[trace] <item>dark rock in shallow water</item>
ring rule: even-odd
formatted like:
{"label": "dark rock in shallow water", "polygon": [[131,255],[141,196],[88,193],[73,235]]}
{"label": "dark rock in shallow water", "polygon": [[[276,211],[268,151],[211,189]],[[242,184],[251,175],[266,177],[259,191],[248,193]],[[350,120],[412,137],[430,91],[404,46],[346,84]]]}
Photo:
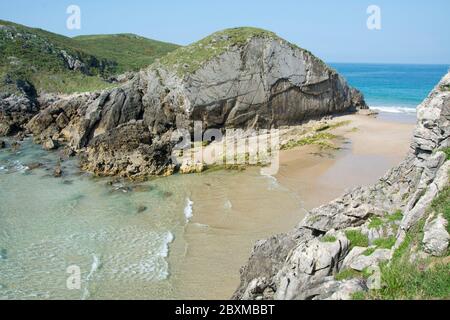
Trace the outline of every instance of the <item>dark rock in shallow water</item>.
{"label": "dark rock in shallow water", "polygon": [[137,213],[142,213],[146,211],[147,209],[147,207],[143,205],[139,205],[141,206],[138,206],[137,211]]}
{"label": "dark rock in shallow water", "polygon": [[57,149],[58,147],[58,142],[52,139],[47,139],[42,145],[43,149],[48,151]]}
{"label": "dark rock in shallow water", "polygon": [[6,260],[7,258],[7,249],[2,248],[1,250],[0,248],[0,261],[1,259]]}
{"label": "dark rock in shallow water", "polygon": [[15,141],[16,142],[12,142],[11,145],[11,150],[12,152],[16,152],[20,150],[21,144]]}
{"label": "dark rock in shallow water", "polygon": [[73,149],[67,146],[66,146],[59,152],[59,156],[63,159],[67,159],[76,155],[75,151]]}
{"label": "dark rock in shallow water", "polygon": [[30,163],[25,166],[28,167],[29,170],[33,170],[39,168],[43,166],[43,164],[38,162],[32,162],[34,163]]}
{"label": "dark rock in shallow water", "polygon": [[0,149],[2,149],[6,148],[6,142],[2,140],[0,140]]}
{"label": "dark rock in shallow water", "polygon": [[154,190],[154,188],[153,186],[139,185],[135,185],[131,186],[131,191],[134,192],[142,192],[142,193],[146,192],[150,192]]}
{"label": "dark rock in shallow water", "polygon": [[54,169],[53,176],[57,178],[61,177],[63,173],[62,169],[60,164],[57,164]]}

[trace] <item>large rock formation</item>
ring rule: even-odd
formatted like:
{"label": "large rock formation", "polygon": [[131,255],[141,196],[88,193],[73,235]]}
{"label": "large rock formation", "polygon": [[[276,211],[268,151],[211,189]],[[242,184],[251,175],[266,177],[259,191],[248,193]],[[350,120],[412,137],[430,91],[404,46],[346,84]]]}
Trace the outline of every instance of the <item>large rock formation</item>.
{"label": "large rock formation", "polygon": [[238,28],[216,33],[190,46],[178,49],[148,68],[138,73],[121,87],[97,93],[63,97],[49,104],[27,126],[38,141],[59,140],[66,142],[75,150],[84,154],[82,164],[85,169],[103,175],[120,175],[134,178],[139,176],[171,173],[175,167],[170,161],[171,150],[176,141],[170,140],[177,129],[193,130],[193,121],[203,121],[203,129],[214,128],[271,128],[298,123],[309,118],[334,113],[366,108],[362,95],[348,86],[343,78],[310,53],[289,43],[266,31],[249,28]]}
{"label": "large rock formation", "polygon": [[[428,218],[424,231],[423,245],[426,252],[436,256],[448,252],[449,236],[446,229],[447,221],[440,215],[427,217],[427,212],[433,200],[449,186],[450,161],[444,150],[450,146],[450,72],[418,108],[418,122],[409,154],[402,164],[388,172],[378,183],[372,186],[359,188],[328,204],[311,211],[295,230],[257,243],[246,266],[241,269],[241,283],[234,296],[235,299],[349,299],[352,292],[365,291],[370,284],[360,279],[356,280],[337,281],[334,277],[338,272],[348,269],[358,271],[378,265],[382,261],[390,260],[394,249],[399,247],[403,242],[407,233],[421,221]],[[390,239],[391,235],[396,243],[394,248],[377,248],[377,239]],[[359,240],[356,236],[367,241],[364,247],[353,247]]]}

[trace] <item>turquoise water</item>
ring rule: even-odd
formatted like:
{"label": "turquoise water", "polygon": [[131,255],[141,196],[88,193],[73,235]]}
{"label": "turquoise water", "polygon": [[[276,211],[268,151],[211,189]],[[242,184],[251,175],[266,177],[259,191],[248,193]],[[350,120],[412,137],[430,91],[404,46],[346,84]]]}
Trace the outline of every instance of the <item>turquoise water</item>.
{"label": "turquoise water", "polygon": [[[236,255],[235,249],[242,247],[242,265],[255,242],[271,233],[274,224],[267,212],[278,212],[281,205],[287,210],[292,207],[300,211],[300,201],[294,193],[278,187],[270,177],[262,176],[257,169],[244,172],[230,171],[217,171],[196,175],[176,175],[140,183],[104,178],[96,178],[79,170],[76,158],[62,163],[63,177],[53,178],[53,170],[58,161],[58,152],[47,152],[27,138],[16,153],[9,148],[0,150],[0,299],[152,299],[229,298],[238,284],[238,267],[229,262],[229,251]],[[73,288],[66,285],[70,275],[67,269],[74,266],[80,269],[80,287]],[[226,293],[221,287],[210,285],[219,278],[229,286]],[[259,228],[253,222],[264,221]]]}
{"label": "turquoise water", "polygon": [[440,80],[449,70],[449,65],[410,65],[388,64],[362,64],[340,63],[329,64],[346,78],[350,84],[363,92],[367,102],[371,107],[387,112],[414,112],[415,108],[424,100]]}

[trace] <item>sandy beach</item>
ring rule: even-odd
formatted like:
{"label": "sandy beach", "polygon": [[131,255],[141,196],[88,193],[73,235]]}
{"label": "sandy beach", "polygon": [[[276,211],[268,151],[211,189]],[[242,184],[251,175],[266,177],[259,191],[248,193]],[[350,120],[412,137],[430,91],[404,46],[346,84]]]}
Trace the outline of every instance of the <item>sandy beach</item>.
{"label": "sandy beach", "polygon": [[[279,173],[273,179],[261,176],[258,168],[249,168],[245,172],[225,173],[221,176],[202,176],[206,189],[193,191],[194,215],[190,224],[186,227],[183,242],[178,242],[170,257],[172,267],[171,274],[176,298],[193,299],[229,299],[239,283],[239,269],[246,261],[255,241],[266,238],[274,234],[286,232],[300,222],[308,210],[332,200],[351,188],[376,182],[386,171],[400,162],[407,154],[415,122],[413,115],[400,117],[401,121],[389,115],[374,117],[359,115],[347,115],[339,117],[338,121],[351,121],[348,125],[337,128],[332,132],[339,137],[339,150],[323,150],[316,146],[305,146],[281,152]],[[267,179],[267,184],[261,184],[259,179]],[[217,208],[218,201],[223,204],[224,208]],[[234,178],[229,175],[239,175],[239,179]]]}

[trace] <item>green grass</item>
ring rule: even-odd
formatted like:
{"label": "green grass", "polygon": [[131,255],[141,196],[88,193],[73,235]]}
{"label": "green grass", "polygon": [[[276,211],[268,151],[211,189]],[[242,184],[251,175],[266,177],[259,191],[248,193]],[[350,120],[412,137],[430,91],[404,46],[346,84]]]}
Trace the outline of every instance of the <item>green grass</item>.
{"label": "green grass", "polygon": [[397,210],[396,212],[388,216],[387,218],[389,222],[395,222],[400,221],[402,220],[404,216],[402,211],[401,210]]}
{"label": "green grass", "polygon": [[370,256],[375,252],[377,248],[369,248],[363,252],[363,255],[366,256]]}
{"label": "green grass", "polygon": [[358,247],[368,247],[369,245],[369,240],[367,236],[362,234],[360,231],[354,230],[349,230],[345,232],[346,236],[347,237],[351,244],[351,248]]}
{"label": "green grass", "polygon": [[152,64],[155,60],[181,47],[177,45],[149,39],[132,34],[114,34],[112,35],[99,35],[81,36],[73,38],[85,51],[96,56],[99,56],[109,60],[117,62],[116,73],[122,73],[128,71],[136,71]]}
{"label": "green grass", "polygon": [[337,241],[337,238],[334,236],[327,235],[323,237],[319,240],[322,242],[327,243],[333,243]]}
{"label": "green grass", "polygon": [[385,222],[380,218],[378,217],[374,217],[370,219],[370,222],[368,228],[371,229],[377,229],[384,225]]}
{"label": "green grass", "polygon": [[374,240],[374,245],[377,246],[377,249],[392,249],[396,242],[396,237],[392,236],[391,237],[383,238],[378,239]]}
{"label": "green grass", "polygon": [[297,140],[292,140],[287,143],[281,147],[281,150],[289,150],[298,147],[309,145],[316,145],[322,148],[327,149],[337,149],[330,140],[334,140],[338,138],[337,136],[330,133],[324,132],[319,132],[307,137]]}
{"label": "green grass", "polygon": [[335,275],[335,279],[338,281],[342,281],[355,278],[359,278],[362,276],[361,272],[351,269],[346,269],[339,272],[339,273]]}
{"label": "green grass", "polygon": [[351,269],[346,269],[342,270],[337,274],[333,277],[338,281],[343,281],[345,280],[357,278],[362,279],[367,279],[373,274],[367,269],[369,268],[366,268],[361,272],[355,270],[350,268]]}
{"label": "green grass", "polygon": [[450,160],[450,147],[447,148],[442,149],[442,151],[446,154],[447,158],[447,160]]}
{"label": "green grass", "polygon": [[438,196],[432,203],[431,208],[432,211],[438,214],[442,214],[447,221],[449,222],[447,225],[447,230],[450,234],[450,187],[446,187]]}
{"label": "green grass", "polygon": [[405,259],[388,264],[381,264],[381,276],[384,287],[379,290],[370,292],[367,298],[379,300],[405,300],[428,299],[450,299],[450,264],[439,264],[432,268],[421,270],[421,267],[416,264],[411,264]]}
{"label": "green grass", "polygon": [[366,294],[363,292],[356,292],[352,294],[352,300],[358,301],[365,300]]}

